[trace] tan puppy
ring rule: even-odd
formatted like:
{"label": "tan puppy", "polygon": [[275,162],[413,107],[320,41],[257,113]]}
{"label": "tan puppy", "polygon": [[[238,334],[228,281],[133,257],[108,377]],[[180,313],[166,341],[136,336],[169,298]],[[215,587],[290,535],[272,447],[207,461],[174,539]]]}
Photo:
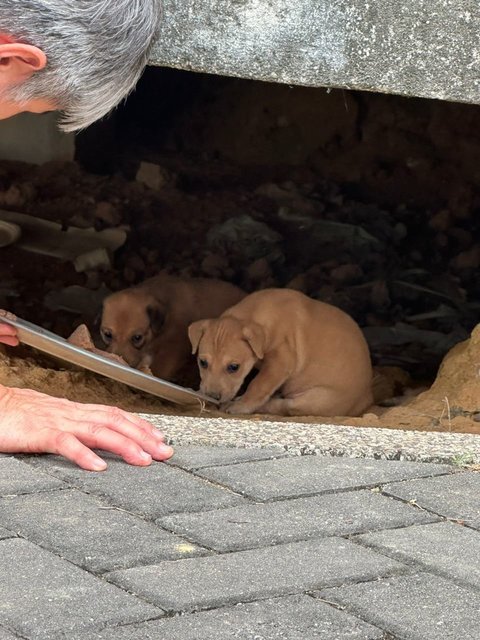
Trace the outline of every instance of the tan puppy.
{"label": "tan puppy", "polygon": [[[268,289],[251,294],[235,306],[229,309],[219,318],[195,322],[188,328],[193,353],[198,353],[202,392],[226,404],[225,410],[234,414],[266,413],[281,415],[358,415],[373,403],[372,390],[372,370],[368,347],[360,329],[353,319],[338,308],[312,299],[297,291],[285,289]],[[242,396],[233,401],[247,375],[254,367],[260,370]]]}
{"label": "tan puppy", "polygon": [[246,294],[236,286],[219,280],[198,278],[183,278],[161,274],[134,287],[113,294],[104,300],[100,332],[109,352],[120,356],[131,366],[141,369],[150,368],[153,374],[163,379],[173,380],[191,358],[191,351],[188,336],[188,327],[191,322],[204,317],[218,317],[223,311],[243,298]]}

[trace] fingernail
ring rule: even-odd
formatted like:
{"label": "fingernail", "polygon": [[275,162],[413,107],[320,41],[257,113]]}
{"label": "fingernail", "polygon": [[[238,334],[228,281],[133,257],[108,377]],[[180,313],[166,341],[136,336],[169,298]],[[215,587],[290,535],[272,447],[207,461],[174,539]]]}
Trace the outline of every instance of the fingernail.
{"label": "fingernail", "polygon": [[152,459],[151,455],[144,451],[141,451],[140,456],[140,458],[151,463]]}
{"label": "fingernail", "polygon": [[160,444],[157,448],[157,450],[162,457],[171,457],[173,454],[173,449],[170,445]]}
{"label": "fingernail", "polygon": [[107,467],[107,463],[103,460],[101,459],[96,456],[91,458],[91,462],[92,470],[95,471],[102,471],[106,469]]}
{"label": "fingernail", "polygon": [[155,428],[152,431],[152,435],[157,439],[162,441],[164,440],[164,436],[162,432]]}

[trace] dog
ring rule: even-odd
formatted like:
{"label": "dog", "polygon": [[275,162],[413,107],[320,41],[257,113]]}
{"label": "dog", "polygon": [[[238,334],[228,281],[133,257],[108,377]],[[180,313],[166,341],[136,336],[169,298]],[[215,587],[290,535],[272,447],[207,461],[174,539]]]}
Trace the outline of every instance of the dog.
{"label": "dog", "polygon": [[[265,289],[249,295],[218,318],[196,321],[189,326],[189,335],[193,354],[198,353],[197,359],[201,380],[200,390],[221,403],[223,410],[233,414],[264,413],[282,415],[356,416],[362,413],[373,403],[372,386],[372,369],[368,345],[359,327],[351,317],[334,306],[314,300],[297,291],[286,289]],[[255,368],[259,369],[257,375],[249,384],[244,394],[234,400],[246,377]]]}
{"label": "dog", "polygon": [[108,352],[122,357],[130,366],[142,370],[151,370],[152,374],[165,380],[176,381],[183,370],[188,369],[189,360],[194,368],[195,380],[199,381],[195,363],[192,358],[188,333],[188,325],[203,317],[217,317],[229,307],[240,301],[246,294],[239,288],[229,283],[214,279],[196,278],[182,278],[161,273],[134,287],[117,292],[104,299],[102,311],[100,333]]}

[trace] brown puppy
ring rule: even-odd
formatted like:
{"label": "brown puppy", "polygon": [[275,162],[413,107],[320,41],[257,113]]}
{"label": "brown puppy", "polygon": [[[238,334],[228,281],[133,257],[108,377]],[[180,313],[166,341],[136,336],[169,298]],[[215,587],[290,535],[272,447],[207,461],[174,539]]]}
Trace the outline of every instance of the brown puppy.
{"label": "brown puppy", "polygon": [[[201,379],[201,391],[226,404],[225,410],[234,414],[267,413],[282,415],[358,415],[373,403],[372,390],[372,371],[368,347],[360,329],[353,319],[338,308],[312,299],[297,291],[285,289],[267,289],[252,294],[224,313],[220,318],[198,321],[188,327],[193,353],[197,352]],[[260,370],[242,396],[233,401],[245,378],[254,367]]]}
{"label": "brown puppy", "polygon": [[177,375],[192,358],[188,334],[188,327],[191,322],[204,317],[217,317],[226,309],[241,300],[246,294],[234,285],[216,279],[190,278],[183,278],[161,274],[134,287],[113,294],[104,299],[100,333],[109,352],[121,356],[130,366],[141,369],[149,367],[154,375],[167,380],[174,380]]}

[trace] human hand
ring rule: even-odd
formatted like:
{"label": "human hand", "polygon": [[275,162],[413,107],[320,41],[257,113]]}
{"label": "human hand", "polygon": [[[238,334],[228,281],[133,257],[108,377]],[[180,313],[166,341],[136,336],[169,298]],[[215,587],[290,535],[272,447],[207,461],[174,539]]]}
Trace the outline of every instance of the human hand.
{"label": "human hand", "polygon": [[2,323],[0,321],[0,343],[5,344],[11,346],[16,346],[20,343],[17,337],[17,332],[16,328],[8,324]]}
{"label": "human hand", "polygon": [[53,397],[28,389],[7,388],[0,385],[0,453],[50,453],[62,455],[87,470],[102,471],[107,467],[106,462],[93,452],[91,448],[101,449],[120,455],[129,464],[143,466],[149,465],[153,460],[164,460],[172,457],[173,449],[164,443],[162,434],[148,422],[134,415],[113,407],[91,404],[83,404]]}

